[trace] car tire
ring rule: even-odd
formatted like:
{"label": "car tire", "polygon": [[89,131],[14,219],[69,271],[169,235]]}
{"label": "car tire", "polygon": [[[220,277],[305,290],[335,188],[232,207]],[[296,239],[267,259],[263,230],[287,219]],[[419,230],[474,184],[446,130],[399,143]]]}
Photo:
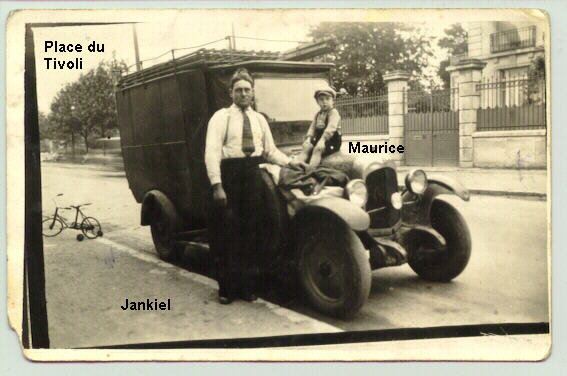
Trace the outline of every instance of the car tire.
{"label": "car tire", "polygon": [[308,221],[302,221],[301,229],[297,231],[296,242],[299,278],[302,287],[307,299],[316,310],[328,315],[343,319],[352,318],[364,304],[369,295],[371,284],[371,272],[367,253],[358,237],[343,220],[334,215],[327,215],[321,213]]}
{"label": "car tire", "polygon": [[435,200],[432,205],[430,215],[432,227],[444,237],[447,246],[443,246],[429,237],[420,237],[414,240],[408,248],[408,265],[422,278],[430,281],[449,282],[463,272],[469,261],[471,255],[472,243],[469,229],[462,215],[451,205],[445,201]]}
{"label": "car tire", "polygon": [[152,238],[156,251],[159,257],[164,260],[170,261],[174,259],[176,254],[174,247],[170,222],[161,208],[157,208],[158,213],[156,218],[155,216],[150,226]]}

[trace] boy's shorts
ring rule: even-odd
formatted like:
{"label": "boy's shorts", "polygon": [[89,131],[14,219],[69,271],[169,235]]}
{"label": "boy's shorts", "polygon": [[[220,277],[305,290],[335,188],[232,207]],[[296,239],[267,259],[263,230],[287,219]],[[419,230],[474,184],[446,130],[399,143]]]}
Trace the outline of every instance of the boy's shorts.
{"label": "boy's shorts", "polygon": [[[338,131],[333,134],[333,135],[330,140],[326,141],[325,145],[325,149],[322,155],[323,156],[327,156],[339,151],[341,147],[342,141],[342,137],[339,131]],[[311,136],[310,139],[311,144],[314,146],[316,145],[320,138],[320,135],[319,137]]]}

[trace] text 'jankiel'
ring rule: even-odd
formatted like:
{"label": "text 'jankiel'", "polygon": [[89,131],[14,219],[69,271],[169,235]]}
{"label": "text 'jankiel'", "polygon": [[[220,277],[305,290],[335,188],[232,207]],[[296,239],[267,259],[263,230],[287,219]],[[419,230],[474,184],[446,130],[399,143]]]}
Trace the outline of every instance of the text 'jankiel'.
{"label": "text 'jankiel'", "polygon": [[[47,57],[43,59],[46,63],[46,69],[56,70],[57,69],[61,70],[65,69],[72,70],[79,70],[83,69],[83,57],[77,57],[69,59],[63,59],[52,57]],[[74,44],[70,43],[60,43],[56,41],[44,41],[44,52],[73,53],[79,53],[83,52],[83,46],[79,43]],[[94,53],[95,52],[104,52],[104,43],[97,43],[93,41],[87,45],[86,51]]]}

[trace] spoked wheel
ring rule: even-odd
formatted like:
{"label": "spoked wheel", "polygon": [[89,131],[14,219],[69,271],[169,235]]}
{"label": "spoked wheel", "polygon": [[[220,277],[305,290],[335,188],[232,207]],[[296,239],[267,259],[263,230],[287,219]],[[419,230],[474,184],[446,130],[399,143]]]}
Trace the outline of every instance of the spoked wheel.
{"label": "spoked wheel", "polygon": [[81,225],[81,229],[83,233],[86,237],[90,239],[94,239],[101,235],[102,233],[100,224],[96,218],[92,217],[87,217],[82,221]]}
{"label": "spoked wheel", "polygon": [[350,318],[360,309],[368,297],[371,285],[371,273],[367,254],[361,242],[355,233],[339,218],[325,216],[320,220],[304,226],[297,239],[297,245],[300,259],[299,266],[300,280],[305,293],[311,304],[318,310],[326,314],[341,318]]}
{"label": "spoked wheel", "polygon": [[445,201],[435,200],[431,208],[431,226],[445,238],[446,246],[442,245],[431,236],[423,236],[412,243],[408,250],[408,264],[423,279],[434,281],[447,282],[458,276],[467,266],[471,253],[471,238],[469,229],[462,215],[452,206]]}
{"label": "spoked wheel", "polygon": [[42,234],[47,237],[53,237],[59,234],[63,229],[63,224],[59,219],[51,217],[51,218],[44,219],[42,223]]}

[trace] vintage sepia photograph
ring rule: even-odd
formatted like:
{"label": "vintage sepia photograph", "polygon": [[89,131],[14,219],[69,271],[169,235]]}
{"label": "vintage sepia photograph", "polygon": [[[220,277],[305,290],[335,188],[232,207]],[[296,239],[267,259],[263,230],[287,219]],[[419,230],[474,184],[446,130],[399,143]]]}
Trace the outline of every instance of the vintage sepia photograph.
{"label": "vintage sepia photograph", "polygon": [[8,156],[8,286],[10,323],[21,339],[26,357],[42,360],[543,360],[550,353],[550,207],[549,18],[543,11],[527,9],[444,10],[348,9],[219,9],[149,10],[23,10],[12,13],[8,22],[7,64]]}

